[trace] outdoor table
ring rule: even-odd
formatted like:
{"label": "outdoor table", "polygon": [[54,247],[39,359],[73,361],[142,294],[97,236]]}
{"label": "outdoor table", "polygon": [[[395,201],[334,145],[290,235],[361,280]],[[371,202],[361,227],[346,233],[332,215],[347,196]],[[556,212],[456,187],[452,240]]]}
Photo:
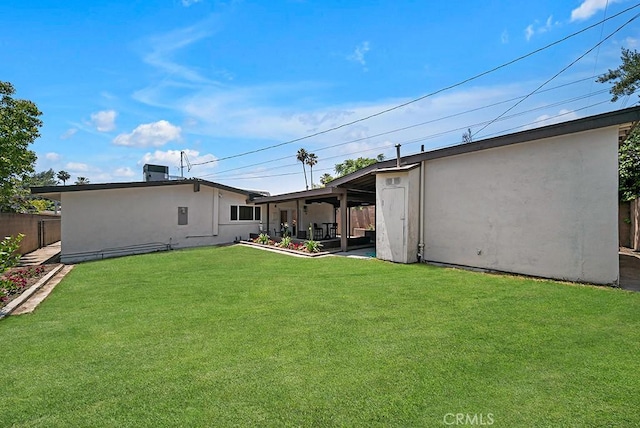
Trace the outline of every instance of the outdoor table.
{"label": "outdoor table", "polygon": [[325,239],[330,239],[331,237],[329,231],[330,224],[331,225],[333,225],[333,222],[323,222],[322,225],[323,223],[326,227],[326,232]]}

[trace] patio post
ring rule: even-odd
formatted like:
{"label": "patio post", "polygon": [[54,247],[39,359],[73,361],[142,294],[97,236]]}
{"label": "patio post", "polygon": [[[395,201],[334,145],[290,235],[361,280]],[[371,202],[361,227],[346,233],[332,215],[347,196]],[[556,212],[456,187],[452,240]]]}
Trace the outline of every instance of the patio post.
{"label": "patio post", "polygon": [[347,198],[347,193],[346,191],[340,195],[340,205],[341,227],[341,249],[343,252],[347,252],[348,242],[348,236],[347,213],[348,209]]}
{"label": "patio post", "polygon": [[270,205],[268,202],[266,205],[266,231],[267,235],[271,236],[270,230],[269,227],[269,221]]}

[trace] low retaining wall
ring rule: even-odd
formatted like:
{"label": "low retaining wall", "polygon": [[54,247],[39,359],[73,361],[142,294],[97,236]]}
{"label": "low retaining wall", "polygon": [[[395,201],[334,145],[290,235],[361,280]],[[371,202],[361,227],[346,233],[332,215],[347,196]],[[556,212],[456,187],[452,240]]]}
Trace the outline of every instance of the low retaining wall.
{"label": "low retaining wall", "polygon": [[46,214],[30,214],[0,213],[0,240],[7,236],[15,236],[21,233],[25,235],[19,249],[20,254],[25,254],[47,245],[61,240],[60,216],[54,214],[50,215]]}

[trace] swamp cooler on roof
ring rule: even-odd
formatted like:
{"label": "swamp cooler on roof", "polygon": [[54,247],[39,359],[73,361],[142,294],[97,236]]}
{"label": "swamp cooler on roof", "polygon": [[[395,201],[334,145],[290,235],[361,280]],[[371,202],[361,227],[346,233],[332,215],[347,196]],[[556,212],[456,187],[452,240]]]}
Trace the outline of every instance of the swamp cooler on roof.
{"label": "swamp cooler on roof", "polygon": [[144,181],[148,182],[151,181],[165,181],[169,179],[169,173],[168,175],[169,170],[168,166],[155,165],[149,164],[145,164],[143,168]]}

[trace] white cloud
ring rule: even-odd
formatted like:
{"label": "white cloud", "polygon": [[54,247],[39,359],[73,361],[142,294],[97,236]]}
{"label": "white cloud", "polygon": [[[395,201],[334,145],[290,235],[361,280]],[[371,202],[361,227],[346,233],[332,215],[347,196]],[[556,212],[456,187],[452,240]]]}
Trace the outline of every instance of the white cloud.
{"label": "white cloud", "polygon": [[180,64],[175,61],[173,57],[176,52],[211,36],[215,31],[216,24],[215,19],[217,17],[213,16],[194,25],[172,31],[166,34],[156,36],[151,38],[148,41],[150,52],[143,56],[145,62],[176,78],[180,78],[189,82],[202,83],[215,83],[201,75],[197,70]]}
{"label": "white cloud", "polygon": [[534,35],[538,34],[542,34],[552,30],[556,26],[560,25],[560,23],[556,21],[553,21],[553,17],[551,14],[547,19],[544,24],[540,25],[539,21],[535,20],[533,23],[526,27],[524,31],[526,40],[529,41]]}
{"label": "white cloud", "polygon": [[594,15],[601,10],[605,9],[609,3],[615,3],[617,0],[584,0],[580,6],[572,10],[571,15],[571,22],[579,21],[588,19]]}
{"label": "white cloud", "polygon": [[359,63],[363,66],[366,66],[365,54],[370,50],[370,46],[368,41],[365,41],[359,45],[355,48],[354,52],[347,57],[348,60]]}
{"label": "white cloud", "polygon": [[546,114],[539,116],[533,120],[532,124],[525,128],[536,128],[553,124],[574,120],[581,117],[575,112],[571,110],[566,109],[562,109],[556,114],[552,115]]}
{"label": "white cloud", "polygon": [[159,147],[171,141],[178,140],[181,135],[181,128],[172,124],[165,120],[161,120],[153,123],[139,125],[129,134],[124,133],[117,136],[113,141],[114,144],[123,146],[136,147]]}
{"label": "white cloud", "polygon": [[116,169],[112,174],[116,177],[124,177],[126,178],[135,176],[136,174],[131,168],[127,167],[121,167]]}
{"label": "white cloud", "polygon": [[100,132],[107,132],[112,131],[115,127],[115,120],[117,113],[113,110],[104,110],[106,111],[101,111],[91,114],[91,122],[94,127]]}
{"label": "white cloud", "polygon": [[535,32],[533,28],[533,24],[531,24],[525,28],[525,37],[528,42],[534,34],[535,34]]}
{"label": "white cloud", "polygon": [[505,29],[501,34],[501,42],[502,44],[506,44],[509,43],[509,34],[507,30]]}
{"label": "white cloud", "polygon": [[67,169],[73,172],[84,172],[89,171],[89,167],[88,165],[84,163],[74,162],[68,162],[65,167]]}
{"label": "white cloud", "polygon": [[60,138],[61,139],[65,140],[70,138],[75,135],[78,131],[78,129],[76,128],[70,128],[61,135]]}
{"label": "white cloud", "polygon": [[61,155],[57,153],[53,152],[50,152],[45,154],[45,158],[48,160],[53,161],[57,161],[61,159]]}
{"label": "white cloud", "polygon": [[639,45],[640,47],[640,40],[636,38],[631,37],[627,37],[625,40],[625,45],[626,45],[628,49],[634,49],[638,48]]}

